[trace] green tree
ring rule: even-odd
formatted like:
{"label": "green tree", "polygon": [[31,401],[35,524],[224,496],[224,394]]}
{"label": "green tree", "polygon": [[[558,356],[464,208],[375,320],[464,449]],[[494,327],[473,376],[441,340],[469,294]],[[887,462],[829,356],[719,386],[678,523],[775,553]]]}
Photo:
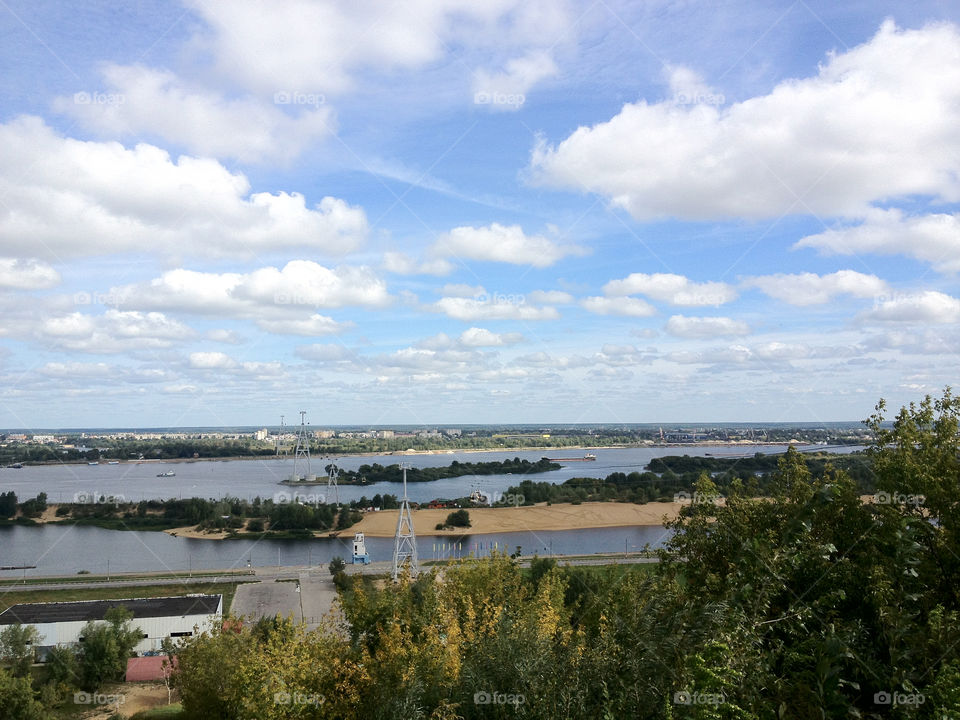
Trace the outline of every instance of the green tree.
{"label": "green tree", "polygon": [[46,720],[50,717],[40,702],[35,699],[33,690],[29,679],[15,677],[0,668],[0,718],[7,720]]}
{"label": "green tree", "polygon": [[18,678],[29,674],[31,665],[35,662],[35,647],[40,639],[39,631],[33,626],[16,623],[4,628],[0,633],[0,659],[9,664],[11,673]]}
{"label": "green tree", "polygon": [[127,661],[141,637],[139,629],[131,626],[132,613],[122,606],[116,606],[107,611],[104,622],[91,621],[81,630],[82,646],[79,658],[81,688],[93,692],[105,682],[122,680],[126,670]]}
{"label": "green tree", "polygon": [[0,494],[0,517],[7,518],[12,517],[16,514],[18,505],[17,501],[17,497],[14,491],[8,491]]}

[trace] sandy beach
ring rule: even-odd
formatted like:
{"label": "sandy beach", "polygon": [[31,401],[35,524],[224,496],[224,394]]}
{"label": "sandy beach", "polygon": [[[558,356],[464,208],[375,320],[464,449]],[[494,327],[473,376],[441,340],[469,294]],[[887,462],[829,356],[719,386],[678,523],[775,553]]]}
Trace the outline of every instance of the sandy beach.
{"label": "sandy beach", "polygon": [[[539,505],[502,508],[469,508],[471,526],[467,531],[471,534],[484,534],[525,531],[566,530],[630,526],[662,526],[665,517],[670,520],[676,517],[683,504],[671,502],[641,505],[610,502],[589,502],[578,505],[568,504]],[[372,537],[392,537],[395,532],[398,514],[395,509],[373,513],[366,513],[362,521],[345,532],[363,532]],[[411,512],[416,535],[429,536],[464,535],[465,529],[438,531],[434,527],[444,520],[451,511],[446,509],[422,509]]]}

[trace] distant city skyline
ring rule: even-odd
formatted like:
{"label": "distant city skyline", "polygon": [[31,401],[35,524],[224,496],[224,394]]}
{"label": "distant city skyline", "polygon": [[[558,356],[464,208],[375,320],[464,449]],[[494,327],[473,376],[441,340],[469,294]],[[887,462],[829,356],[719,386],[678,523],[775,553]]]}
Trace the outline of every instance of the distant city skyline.
{"label": "distant city skyline", "polygon": [[956,382],[960,340],[960,63],[960,9],[934,0],[712,4],[510,0],[494,3],[420,1],[371,7],[340,0],[276,0],[267,14],[255,0],[218,3],[99,0],[82,6],[12,0],[0,7],[0,99],[0,426],[15,429],[272,427],[306,407],[314,427],[602,424],[858,423],[885,397],[888,413]]}

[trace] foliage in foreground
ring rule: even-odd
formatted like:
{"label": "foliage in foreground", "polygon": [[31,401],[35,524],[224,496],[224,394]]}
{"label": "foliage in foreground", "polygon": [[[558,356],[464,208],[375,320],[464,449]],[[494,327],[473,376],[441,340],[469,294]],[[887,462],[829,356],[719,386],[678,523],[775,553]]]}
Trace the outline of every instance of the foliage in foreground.
{"label": "foliage in foreground", "polygon": [[526,572],[505,556],[465,562],[392,586],[358,578],[340,595],[349,630],[331,627],[313,634],[282,620],[251,631],[216,632],[181,651],[179,683],[188,718],[474,718],[507,717],[550,718],[960,718],[960,595],[957,533],[960,527],[957,403],[948,390],[943,397],[901,410],[890,430],[882,425],[883,404],[868,422],[876,437],[870,453],[879,491],[875,503],[862,503],[855,481],[827,465],[815,477],[797,453],[790,451],[780,461],[768,498],[753,497],[734,481],[725,504],[711,502],[717,488],[705,473],[696,484],[698,498],[673,525],[675,532],[655,572],[607,572],[593,568],[563,568],[541,560]]}

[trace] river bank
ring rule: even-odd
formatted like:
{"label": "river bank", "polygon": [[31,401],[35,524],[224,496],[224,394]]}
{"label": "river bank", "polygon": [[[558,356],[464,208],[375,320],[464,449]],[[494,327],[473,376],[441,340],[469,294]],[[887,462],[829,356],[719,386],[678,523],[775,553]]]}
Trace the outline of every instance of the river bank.
{"label": "river bank", "polygon": [[[733,447],[737,448],[766,447],[809,446],[808,442],[779,442],[741,441],[735,442],[701,441],[685,443],[667,443],[649,442],[601,445],[525,446],[477,448],[461,448],[422,450],[339,452],[321,456],[317,454],[313,459],[332,461],[339,457],[377,457],[381,456],[398,457],[449,455],[479,453],[547,452],[562,453],[568,451],[589,451],[611,449],[675,449],[679,451],[689,448],[716,447]],[[292,454],[278,454],[188,458],[145,458],[141,460],[120,460],[116,463],[123,466],[164,463],[170,464],[245,461],[268,461],[292,459]],[[78,466],[91,465],[87,460],[54,460],[50,461],[22,461],[23,467],[65,466]],[[101,460],[98,464],[107,465],[109,460]],[[0,470],[15,469],[0,466]]]}

